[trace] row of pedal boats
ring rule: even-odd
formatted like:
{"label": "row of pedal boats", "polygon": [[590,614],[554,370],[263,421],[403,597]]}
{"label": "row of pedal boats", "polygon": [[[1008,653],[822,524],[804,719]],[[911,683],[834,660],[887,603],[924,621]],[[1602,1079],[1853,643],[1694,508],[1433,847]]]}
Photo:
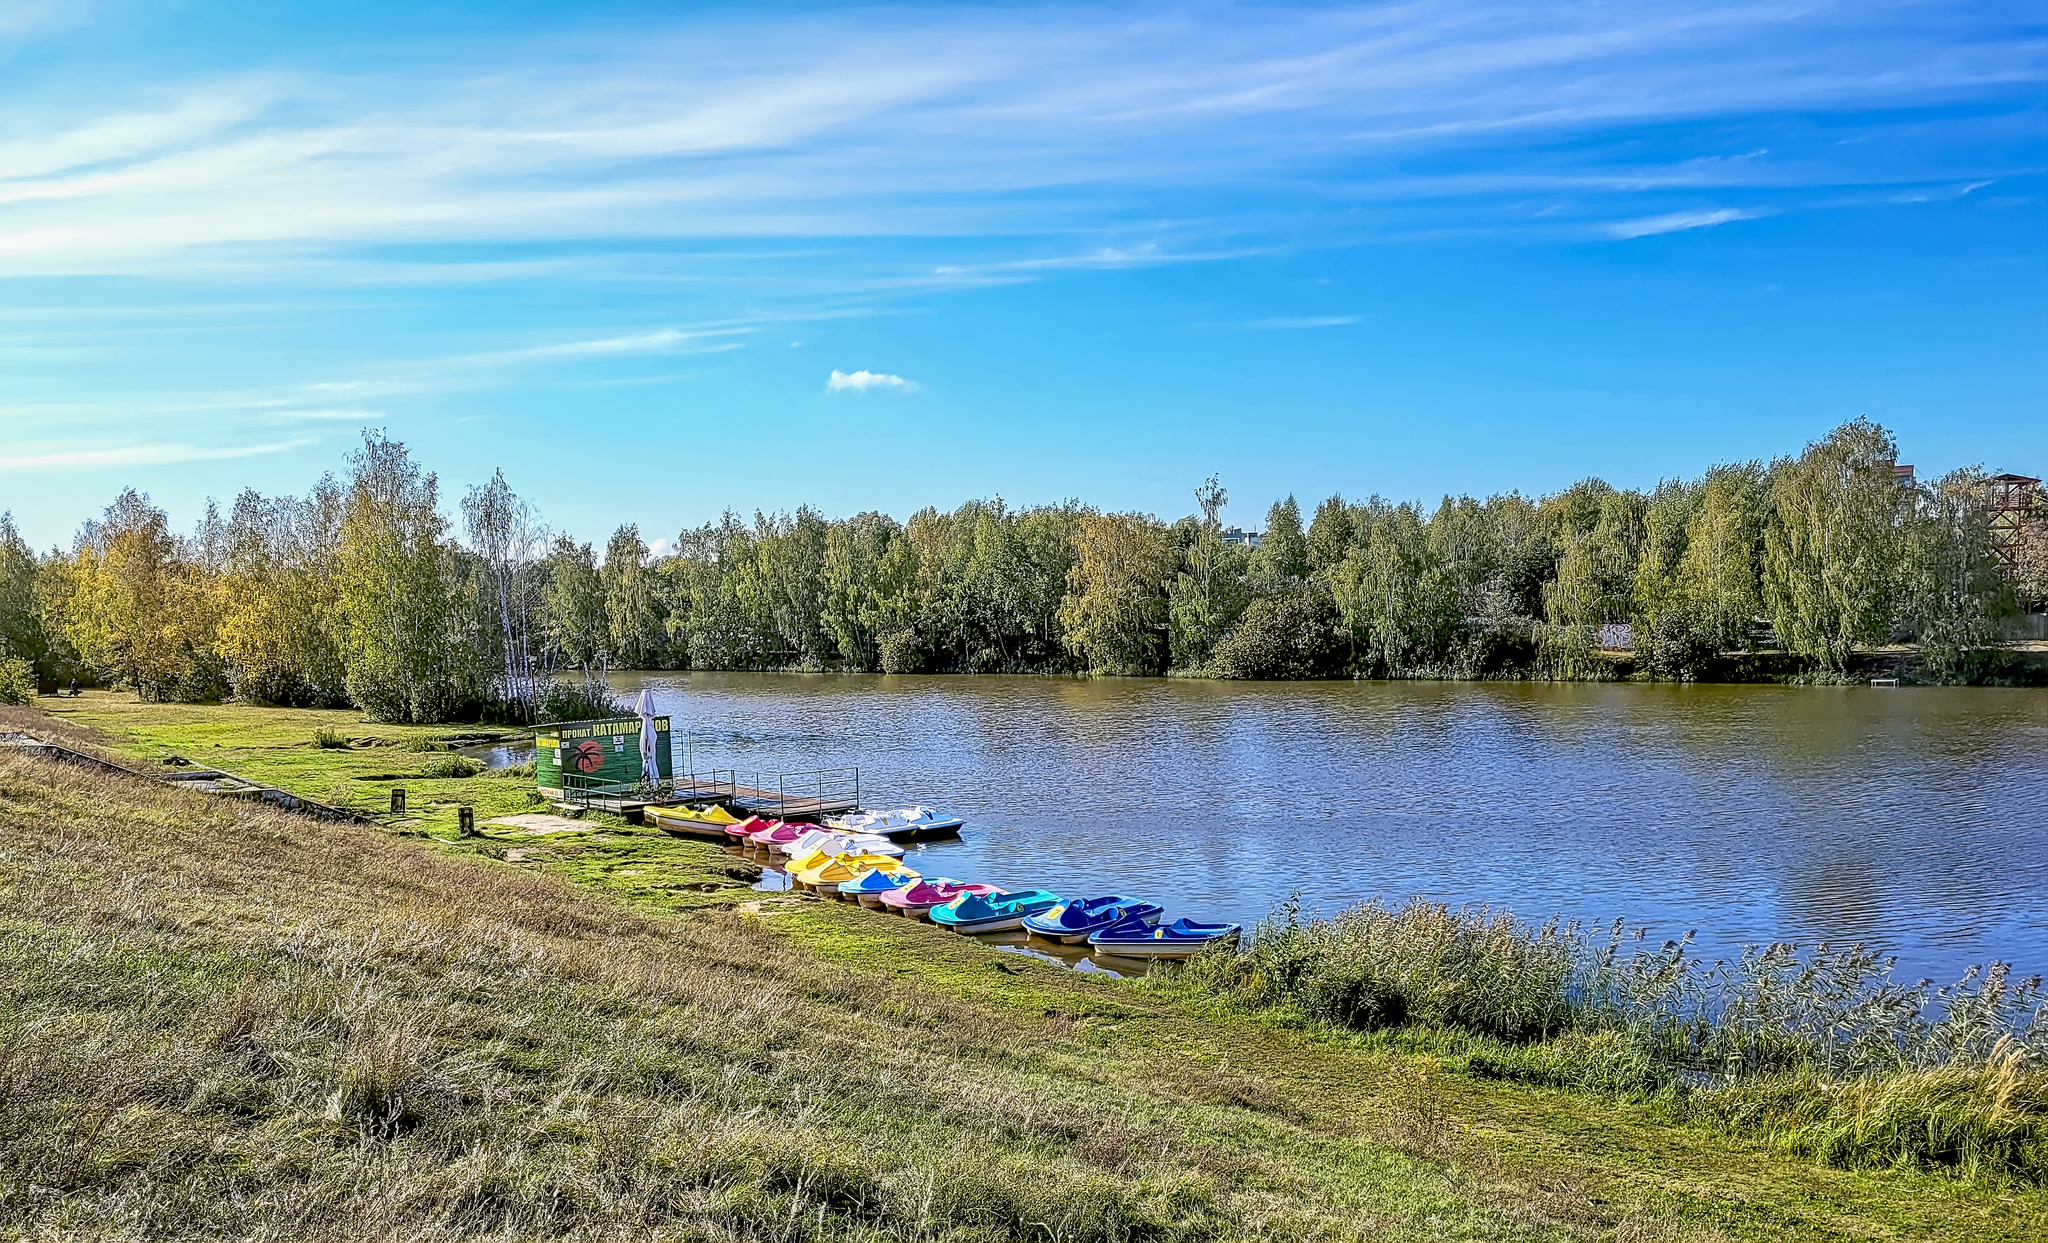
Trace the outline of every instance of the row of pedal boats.
{"label": "row of pedal boats", "polygon": [[729,838],[751,851],[779,857],[792,886],[888,913],[924,919],[967,935],[1023,930],[1027,937],[1070,945],[1087,944],[1099,954],[1141,958],[1183,958],[1211,945],[1235,941],[1242,926],[1180,919],[1164,923],[1162,906],[1117,894],[1069,900],[1047,890],[1008,891],[986,884],[926,877],[903,863],[903,849],[880,833],[858,831],[860,826],[736,820],[726,831]]}
{"label": "row of pedal boats", "polygon": [[[642,815],[657,828],[676,836],[745,841],[770,828],[816,829],[821,826],[789,823],[752,816],[740,818],[718,803],[700,805],[648,806]],[[890,810],[862,811],[825,819],[822,827],[842,833],[874,836],[890,842],[956,836],[964,823],[962,818],[944,815],[931,808],[921,806]]]}

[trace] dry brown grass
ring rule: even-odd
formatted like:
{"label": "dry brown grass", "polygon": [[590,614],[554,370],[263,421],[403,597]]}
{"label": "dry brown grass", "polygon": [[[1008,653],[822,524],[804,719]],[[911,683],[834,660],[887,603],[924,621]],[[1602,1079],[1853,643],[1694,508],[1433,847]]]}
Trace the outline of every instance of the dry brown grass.
{"label": "dry brown grass", "polygon": [[132,761],[124,760],[105,746],[105,739],[95,730],[45,713],[35,707],[15,706],[0,704],[0,732],[16,731],[26,733],[88,755],[133,767]]}
{"label": "dry brown grass", "polygon": [[740,912],[650,919],[521,869],[439,858],[413,844],[165,788],[5,757],[0,773],[0,1234],[177,1237],[1093,1239],[1271,1237],[1381,1237],[1528,1237],[1550,1234],[1454,1196],[1440,1174],[1400,1161],[1347,1170],[1355,1155],[1298,1130],[1256,1077],[1202,1071],[1200,1091],[1115,1078],[1082,1038],[1048,1035],[1046,1048],[1009,1017],[879,976],[824,966]]}

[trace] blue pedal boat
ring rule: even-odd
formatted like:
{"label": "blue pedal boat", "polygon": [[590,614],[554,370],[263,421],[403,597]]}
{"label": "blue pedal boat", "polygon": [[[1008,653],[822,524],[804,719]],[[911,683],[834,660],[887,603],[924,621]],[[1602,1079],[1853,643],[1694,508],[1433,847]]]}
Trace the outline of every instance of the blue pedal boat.
{"label": "blue pedal boat", "polygon": [[885,894],[914,885],[923,878],[917,871],[898,866],[888,868],[876,867],[838,885],[837,892],[842,899],[856,901],[864,906],[879,907]]}
{"label": "blue pedal boat", "polygon": [[1204,923],[1180,918],[1167,925],[1155,927],[1140,919],[1126,919],[1089,935],[1088,940],[1097,953],[1137,958],[1183,958],[1191,956],[1212,945],[1231,941],[1241,934],[1241,925],[1233,923]]}
{"label": "blue pedal boat", "polygon": [[1026,918],[1022,925],[1029,935],[1068,944],[1085,941],[1092,933],[1112,926],[1126,919],[1139,919],[1148,926],[1156,924],[1163,914],[1163,906],[1120,895],[1073,900]]}
{"label": "blue pedal boat", "polygon": [[970,893],[931,910],[929,917],[933,922],[967,934],[1013,930],[1021,927],[1025,919],[1060,904],[1060,896],[1045,890],[1029,890],[1015,893],[982,895]]}

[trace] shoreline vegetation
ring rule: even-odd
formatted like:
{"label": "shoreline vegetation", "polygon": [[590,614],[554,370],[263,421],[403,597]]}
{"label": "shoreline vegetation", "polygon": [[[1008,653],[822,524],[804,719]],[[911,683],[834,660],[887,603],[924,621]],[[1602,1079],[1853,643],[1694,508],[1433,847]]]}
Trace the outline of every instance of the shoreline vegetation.
{"label": "shoreline vegetation", "polygon": [[[832,1239],[1621,1238],[2038,1238],[2048,1218],[2048,1025],[2040,984],[1993,967],[1945,990],[1891,981],[1887,963],[1854,950],[1769,948],[1711,967],[1612,927],[1533,926],[1502,913],[1373,903],[1318,920],[1279,910],[1246,948],[1132,981],[1108,981],[834,903],[750,889],[751,871],[718,849],[593,814],[579,831],[540,835],[491,822],[538,799],[523,782],[431,774],[447,730],[363,722],[354,712],[164,704],[99,693],[0,713],[0,729],[17,728],[149,769],[176,753],[305,790],[352,785],[363,807],[403,777],[416,818],[379,828],[328,824],[144,782],[0,756],[1,1063],[0,1231],[193,1237],[246,1232]],[[456,803],[475,805],[478,834],[458,835]]]}
{"label": "shoreline vegetation", "polygon": [[605,671],[679,669],[1089,673],[1261,679],[1388,678],[1856,682],[1877,675],[1951,684],[2048,685],[2048,651],[2031,641],[2048,601],[2048,492],[2021,511],[1997,505],[1993,478],[1969,468],[1923,484],[1903,475],[1890,434],[1859,419],[1784,460],[1728,464],[1639,493],[1589,479],[1553,496],[1445,497],[1438,506],[1329,497],[1306,516],[1291,496],[1269,508],[1258,542],[1223,523],[1229,495],[1214,477],[1196,491],[1197,512],[1175,521],[1066,503],[1013,510],[999,498],[897,520],[876,512],[834,521],[807,507],[685,529],[656,556],[633,525],[620,526],[602,549],[549,530],[499,473],[461,497],[457,522],[444,513],[439,482],[398,443],[368,431],[340,481],[329,475],[302,498],[244,492],[179,538],[164,513],[131,489],[81,528],[71,549],[35,554],[0,514],[0,702],[22,702],[74,679],[159,700],[356,708],[387,722],[527,721],[610,714]]}

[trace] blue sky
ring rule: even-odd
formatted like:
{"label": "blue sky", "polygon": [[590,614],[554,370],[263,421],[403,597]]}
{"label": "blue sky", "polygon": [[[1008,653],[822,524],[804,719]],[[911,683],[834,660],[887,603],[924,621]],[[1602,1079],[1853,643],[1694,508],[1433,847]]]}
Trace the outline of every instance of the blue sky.
{"label": "blue sky", "polygon": [[987,495],[1185,514],[1201,478],[1220,473],[1246,525],[1274,498],[1554,490],[1590,473],[1633,487],[1726,460],[1784,454],[1859,413],[1892,427],[1916,464],[2048,471],[2048,5],[1945,3],[1146,5],[221,4],[198,0],[0,0],[0,503],[40,547],[59,543],[125,485],[143,488],[187,527],[208,496],[303,491],[371,425],[409,443],[454,497],[498,466],[556,527],[597,541],[623,520],[658,538],[732,508],[910,511]]}

